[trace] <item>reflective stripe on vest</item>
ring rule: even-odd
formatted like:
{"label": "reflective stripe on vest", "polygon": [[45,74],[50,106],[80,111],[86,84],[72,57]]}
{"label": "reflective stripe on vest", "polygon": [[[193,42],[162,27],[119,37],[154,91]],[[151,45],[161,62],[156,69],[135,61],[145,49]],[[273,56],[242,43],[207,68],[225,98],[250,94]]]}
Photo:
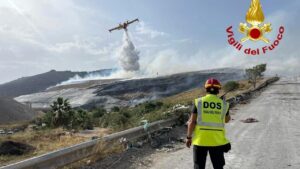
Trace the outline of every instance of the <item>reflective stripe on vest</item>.
{"label": "reflective stripe on vest", "polygon": [[[213,127],[224,128],[225,124],[223,123],[205,122],[203,122],[202,115],[202,99],[200,98],[198,99],[196,100],[198,100],[197,107],[197,123],[199,126],[206,127]],[[227,112],[226,113],[227,108],[227,104],[225,100],[223,100],[223,107],[221,117],[222,122],[224,121],[225,116]]]}

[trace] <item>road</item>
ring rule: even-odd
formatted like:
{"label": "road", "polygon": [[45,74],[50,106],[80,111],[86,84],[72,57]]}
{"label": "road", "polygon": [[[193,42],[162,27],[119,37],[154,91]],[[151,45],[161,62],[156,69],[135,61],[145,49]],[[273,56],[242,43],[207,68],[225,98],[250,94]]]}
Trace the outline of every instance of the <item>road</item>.
{"label": "road", "polygon": [[[231,152],[225,155],[226,161],[225,169],[300,169],[300,109],[300,77],[297,78],[284,78],[269,87],[249,103],[244,105],[239,105],[232,110],[232,114],[233,120],[226,126],[227,130],[227,136],[230,140],[232,144],[232,148]],[[155,156],[152,160],[152,164],[151,169],[189,169],[193,168],[192,155],[192,149],[185,148],[171,153],[167,153]],[[257,123],[243,123],[239,121],[250,117],[256,118],[260,121]],[[212,169],[211,163],[209,161],[206,168]]]}

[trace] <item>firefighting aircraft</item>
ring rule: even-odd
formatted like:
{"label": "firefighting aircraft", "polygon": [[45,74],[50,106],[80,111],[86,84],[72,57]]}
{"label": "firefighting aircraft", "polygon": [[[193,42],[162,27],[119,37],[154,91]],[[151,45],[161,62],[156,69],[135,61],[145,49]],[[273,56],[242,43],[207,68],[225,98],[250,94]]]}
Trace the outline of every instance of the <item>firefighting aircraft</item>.
{"label": "firefighting aircraft", "polygon": [[138,18],[131,21],[128,21],[128,20],[122,24],[120,22],[119,26],[116,27],[109,30],[109,32],[111,32],[115,30],[119,30],[124,29],[126,31],[127,31],[127,27],[131,24],[135,22],[139,22],[139,19]]}

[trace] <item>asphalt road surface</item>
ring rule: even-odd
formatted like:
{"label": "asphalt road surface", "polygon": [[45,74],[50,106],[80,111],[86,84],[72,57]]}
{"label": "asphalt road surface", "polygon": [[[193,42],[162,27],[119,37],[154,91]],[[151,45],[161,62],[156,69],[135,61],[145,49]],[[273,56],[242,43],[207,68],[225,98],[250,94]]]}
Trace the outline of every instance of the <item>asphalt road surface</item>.
{"label": "asphalt road surface", "polygon": [[[227,130],[227,136],[230,140],[232,145],[232,149],[229,153],[225,155],[226,161],[225,169],[300,169],[300,82],[300,77],[296,78],[284,78],[270,86],[257,97],[247,104],[236,106],[232,112],[233,120],[226,126]],[[154,169],[189,169],[193,168],[192,155],[192,149],[186,148],[173,152],[155,156],[154,157],[151,168]],[[240,121],[250,117],[260,120],[256,123],[244,123]],[[208,156],[208,158],[207,169],[213,169]]]}

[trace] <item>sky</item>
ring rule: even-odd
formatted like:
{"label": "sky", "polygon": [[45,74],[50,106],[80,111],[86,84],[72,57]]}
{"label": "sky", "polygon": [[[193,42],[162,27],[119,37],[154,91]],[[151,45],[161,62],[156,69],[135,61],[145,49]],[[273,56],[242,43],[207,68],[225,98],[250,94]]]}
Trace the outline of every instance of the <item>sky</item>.
{"label": "sky", "polygon": [[[237,40],[244,36],[238,32],[239,23],[245,23],[245,16],[252,0],[209,0],[204,1],[194,0],[185,1],[181,0],[129,0],[123,1],[117,0],[11,0],[0,0],[0,83],[4,83],[18,78],[46,72],[53,69],[58,70],[87,71],[120,67],[118,60],[118,51],[122,44],[123,31],[108,32],[109,29],[126,20],[139,18],[140,22],[129,26],[129,33],[132,41],[139,53],[141,71],[147,74],[167,74],[190,71],[226,67],[249,67],[261,63],[268,63],[268,74],[295,75],[300,75],[300,50],[299,45],[300,29],[300,0],[295,0],[284,1],[280,0],[261,0],[266,22],[270,22],[273,28],[272,32],[265,35],[272,42],[276,39],[279,28],[282,24],[285,28],[283,39],[275,50],[259,56],[248,56],[229,45],[226,31],[227,27],[232,26]],[[262,43],[246,42],[246,45],[253,47],[266,45]]]}

